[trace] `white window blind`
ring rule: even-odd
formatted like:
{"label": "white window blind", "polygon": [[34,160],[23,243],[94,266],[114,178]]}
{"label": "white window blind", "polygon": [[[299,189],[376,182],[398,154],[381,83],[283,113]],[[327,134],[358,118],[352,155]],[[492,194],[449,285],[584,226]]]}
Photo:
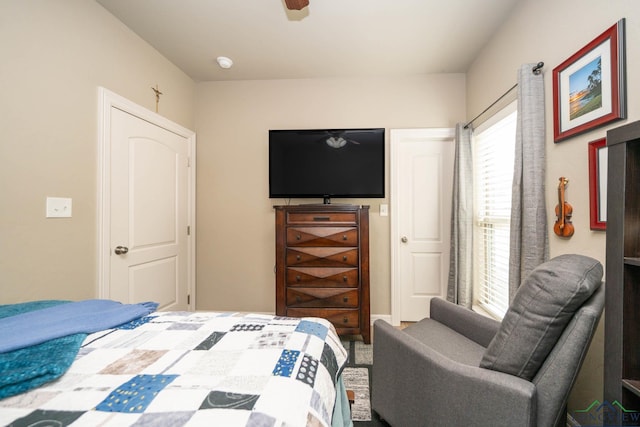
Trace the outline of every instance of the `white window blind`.
{"label": "white window blind", "polygon": [[474,242],[474,263],[475,303],[496,317],[502,318],[507,310],[509,301],[508,292],[510,222],[513,171],[517,111],[512,107],[506,110],[507,115],[479,129],[474,136]]}

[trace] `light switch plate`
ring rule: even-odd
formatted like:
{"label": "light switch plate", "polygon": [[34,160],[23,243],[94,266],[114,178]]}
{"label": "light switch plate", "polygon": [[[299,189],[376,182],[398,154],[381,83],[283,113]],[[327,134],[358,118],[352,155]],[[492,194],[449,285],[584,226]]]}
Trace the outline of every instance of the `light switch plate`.
{"label": "light switch plate", "polygon": [[380,216],[388,216],[388,204],[380,204]]}
{"label": "light switch plate", "polygon": [[46,197],[46,218],[57,218],[72,217],[72,199],[70,198]]}

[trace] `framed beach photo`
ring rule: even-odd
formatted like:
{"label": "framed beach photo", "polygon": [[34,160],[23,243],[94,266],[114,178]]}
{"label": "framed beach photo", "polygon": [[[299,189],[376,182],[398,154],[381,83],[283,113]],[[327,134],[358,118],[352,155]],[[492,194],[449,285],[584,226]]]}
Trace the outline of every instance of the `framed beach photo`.
{"label": "framed beach photo", "polygon": [[588,146],[589,172],[590,219],[590,230],[606,230],[607,200],[607,170],[608,160],[607,153],[606,138],[602,138],[597,140],[590,142]]}
{"label": "framed beach photo", "polygon": [[554,143],[603,125],[612,121],[626,118],[625,49],[624,34],[625,20],[623,18],[573,55],[553,70]]}

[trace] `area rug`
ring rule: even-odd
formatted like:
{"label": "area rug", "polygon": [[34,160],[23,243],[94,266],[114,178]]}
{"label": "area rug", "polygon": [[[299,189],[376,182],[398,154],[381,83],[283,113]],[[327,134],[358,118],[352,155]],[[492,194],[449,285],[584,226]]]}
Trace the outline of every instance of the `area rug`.
{"label": "area rug", "polygon": [[355,399],[351,408],[352,418],[353,422],[364,421],[371,421],[370,388],[370,377],[373,360],[372,345],[365,344],[361,341],[352,341],[342,341],[345,348],[349,353],[347,364],[343,372],[343,377],[347,390],[354,390]]}
{"label": "area rug", "polygon": [[351,408],[351,416],[353,421],[371,421],[371,412],[369,386],[369,369],[365,367],[346,367],[343,372],[343,379],[347,390],[352,390],[354,393],[354,402]]}
{"label": "area rug", "polygon": [[347,364],[343,372],[344,380],[346,388],[354,391],[354,395],[355,400],[351,408],[354,427],[390,427],[386,422],[380,419],[376,412],[372,410],[370,398],[371,396],[371,373],[373,366],[373,345],[364,344],[361,340],[353,339],[355,340],[343,340],[342,343],[349,353]]}

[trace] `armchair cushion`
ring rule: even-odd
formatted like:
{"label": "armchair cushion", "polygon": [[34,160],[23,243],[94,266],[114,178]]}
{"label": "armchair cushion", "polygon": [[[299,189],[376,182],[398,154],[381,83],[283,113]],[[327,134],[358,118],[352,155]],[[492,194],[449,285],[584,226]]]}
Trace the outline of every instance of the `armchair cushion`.
{"label": "armchair cushion", "polygon": [[578,308],[587,300],[600,285],[603,273],[602,265],[596,260],[582,255],[561,255],[539,266],[527,277],[519,288],[507,312],[497,333],[488,346],[480,363],[481,367],[515,375],[528,380],[533,378]]}
{"label": "armchair cushion", "polygon": [[426,318],[405,328],[403,332],[421,342],[428,343],[429,347],[442,355],[455,362],[477,367],[486,349],[472,340],[441,323],[430,318]]}

